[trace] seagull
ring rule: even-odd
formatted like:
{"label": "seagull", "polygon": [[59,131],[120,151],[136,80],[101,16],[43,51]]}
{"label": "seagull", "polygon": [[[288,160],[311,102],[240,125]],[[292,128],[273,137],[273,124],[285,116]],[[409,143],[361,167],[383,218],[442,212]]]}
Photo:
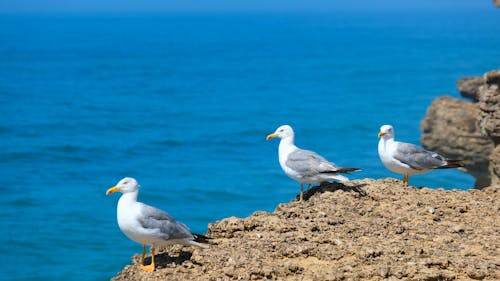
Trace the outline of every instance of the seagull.
{"label": "seagull", "polygon": [[425,173],[431,170],[435,169],[456,168],[465,166],[458,160],[447,160],[442,156],[435,152],[429,151],[410,143],[398,142],[394,140],[394,128],[390,125],[382,125],[378,134],[380,139],[378,145],[378,153],[382,162],[386,168],[396,173],[403,175],[403,183],[408,186],[409,175],[420,174]]}
{"label": "seagull", "polygon": [[311,184],[324,182],[329,180],[348,181],[348,178],[339,174],[340,173],[346,173],[361,170],[358,168],[346,168],[338,167],[333,163],[328,161],[324,158],[313,151],[300,149],[294,143],[294,132],[291,126],[287,125],[281,125],[274,133],[267,135],[266,140],[269,140],[277,137],[281,138],[279,146],[279,162],[281,167],[287,176],[297,181],[301,184],[301,190],[299,202],[303,200],[304,183],[306,183],[310,186]]}
{"label": "seagull", "polygon": [[[141,268],[146,271],[153,272],[155,268],[154,258],[155,254],[155,248],[159,247],[163,247],[174,244],[181,244],[187,246],[195,245],[202,248],[206,248],[207,244],[202,244],[207,237],[190,232],[186,225],[177,221],[168,214],[161,210],[137,201],[139,187],[138,183],[134,178],[126,177],[119,181],[116,186],[110,188],[106,191],[106,195],[118,192],[122,193],[117,206],[117,219],[119,227],[124,234],[132,240],[143,245],[141,261]],[[144,265],[144,259],[146,251],[146,245],[150,245],[151,260],[151,264],[147,266]]]}

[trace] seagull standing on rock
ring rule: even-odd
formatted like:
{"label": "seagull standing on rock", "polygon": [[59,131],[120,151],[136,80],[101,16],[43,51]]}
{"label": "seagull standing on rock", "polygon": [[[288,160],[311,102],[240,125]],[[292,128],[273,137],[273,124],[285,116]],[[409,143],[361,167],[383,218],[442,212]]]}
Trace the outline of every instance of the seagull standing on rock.
{"label": "seagull standing on rock", "polygon": [[[117,219],[119,227],[124,234],[132,240],[143,245],[143,249],[141,259],[141,268],[146,271],[150,272],[154,271],[155,267],[154,259],[156,247],[163,247],[174,244],[181,244],[187,246],[195,246],[207,248],[207,244],[202,244],[207,237],[190,232],[186,225],[177,221],[168,214],[161,210],[137,201],[139,186],[136,179],[127,177],[118,182],[116,186],[109,188],[106,192],[106,196],[118,191],[122,193],[117,206]],[[151,259],[151,264],[147,266],[144,265],[144,259],[146,251],[146,245],[150,245]]]}
{"label": "seagull standing on rock", "polygon": [[348,178],[339,174],[340,173],[346,173],[361,170],[358,168],[346,168],[338,167],[333,163],[328,161],[324,158],[313,151],[300,149],[294,143],[294,132],[291,126],[287,125],[281,125],[274,133],[267,135],[266,140],[269,140],[277,137],[281,138],[279,145],[279,162],[281,167],[287,176],[297,181],[301,184],[301,189],[299,202],[303,201],[304,182],[310,186],[311,184],[324,182],[329,180],[348,181]]}
{"label": "seagull standing on rock", "polygon": [[458,160],[447,160],[436,152],[429,151],[410,143],[398,142],[394,140],[394,128],[390,125],[384,125],[380,127],[378,149],[379,157],[386,168],[396,173],[403,175],[403,184],[408,185],[409,179],[409,175],[420,174],[425,173],[431,170],[436,169],[454,168],[463,167],[463,164]]}

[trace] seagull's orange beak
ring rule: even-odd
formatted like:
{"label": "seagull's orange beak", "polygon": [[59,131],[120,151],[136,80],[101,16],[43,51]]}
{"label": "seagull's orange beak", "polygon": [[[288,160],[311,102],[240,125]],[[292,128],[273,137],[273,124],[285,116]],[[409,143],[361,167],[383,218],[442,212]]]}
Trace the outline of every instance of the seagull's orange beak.
{"label": "seagull's orange beak", "polygon": [[120,188],[116,186],[110,188],[106,191],[106,195],[108,195],[114,193],[121,190],[120,189]]}
{"label": "seagull's orange beak", "polygon": [[385,135],[385,133],[381,132],[379,132],[378,135],[379,138]]}
{"label": "seagull's orange beak", "polygon": [[278,137],[278,135],[274,133],[272,134],[267,135],[266,140],[268,140]]}

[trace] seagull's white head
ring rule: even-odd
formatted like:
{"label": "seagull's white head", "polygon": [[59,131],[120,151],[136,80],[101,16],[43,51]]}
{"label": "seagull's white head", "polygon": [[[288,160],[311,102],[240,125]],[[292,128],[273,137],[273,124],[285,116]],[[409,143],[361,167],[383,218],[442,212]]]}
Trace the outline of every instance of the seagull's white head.
{"label": "seagull's white head", "polygon": [[287,125],[283,125],[276,129],[276,130],[274,133],[270,134],[266,137],[266,140],[269,140],[278,137],[282,139],[290,137],[294,137],[294,132],[291,126]]}
{"label": "seagull's white head", "polygon": [[138,191],[139,187],[138,183],[134,178],[126,177],[124,178],[118,182],[116,186],[110,188],[106,191],[106,195],[108,195],[120,191],[118,192],[126,193]]}
{"label": "seagull's white head", "polygon": [[394,130],[392,126],[390,125],[384,125],[380,127],[380,130],[378,134],[378,137],[381,137],[385,139],[389,139],[394,138]]}

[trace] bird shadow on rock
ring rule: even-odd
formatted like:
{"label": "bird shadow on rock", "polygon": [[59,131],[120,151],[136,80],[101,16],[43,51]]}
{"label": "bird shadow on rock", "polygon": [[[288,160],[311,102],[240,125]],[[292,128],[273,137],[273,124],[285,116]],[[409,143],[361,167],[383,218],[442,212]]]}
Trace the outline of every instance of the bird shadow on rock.
{"label": "bird shadow on rock", "polygon": [[[166,252],[160,253],[155,255],[155,263],[157,268],[163,268],[170,264],[180,265],[186,261],[191,259],[193,252],[182,251],[176,256],[171,256]],[[151,258],[150,256],[145,258],[145,264],[147,265],[151,263]]]}
{"label": "bird shadow on rock", "polygon": [[[338,190],[341,190],[345,192],[355,192],[357,193],[359,197],[363,197],[368,195],[367,194],[364,190],[360,189],[368,184],[360,184],[352,186],[347,186],[340,182],[334,182],[332,183],[328,182],[324,182],[320,184],[320,185],[312,187],[304,192],[303,195],[303,200],[307,201],[307,200],[313,196],[318,193],[330,192],[334,192]],[[299,195],[295,196],[298,200],[299,196]]]}

